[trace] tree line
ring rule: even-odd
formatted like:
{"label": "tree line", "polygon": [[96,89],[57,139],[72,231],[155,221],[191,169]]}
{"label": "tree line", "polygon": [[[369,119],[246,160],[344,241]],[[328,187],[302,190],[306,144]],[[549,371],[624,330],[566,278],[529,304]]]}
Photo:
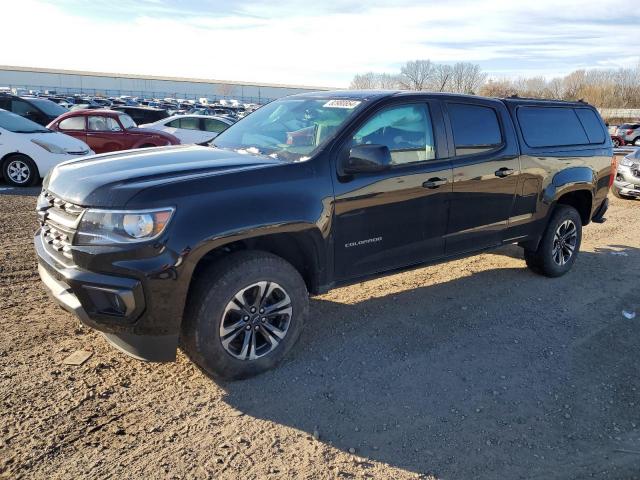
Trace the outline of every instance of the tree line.
{"label": "tree line", "polygon": [[516,96],[548,99],[583,100],[599,108],[640,108],[640,62],[634,68],[576,70],[565,76],[548,79],[541,76],[510,79],[492,79],[476,64],[465,62],[459,62],[452,65],[435,63],[428,60],[407,61],[397,73],[379,73],[371,72],[355,75],[350,85],[351,89],[394,89],[476,94],[484,96],[503,97]]}

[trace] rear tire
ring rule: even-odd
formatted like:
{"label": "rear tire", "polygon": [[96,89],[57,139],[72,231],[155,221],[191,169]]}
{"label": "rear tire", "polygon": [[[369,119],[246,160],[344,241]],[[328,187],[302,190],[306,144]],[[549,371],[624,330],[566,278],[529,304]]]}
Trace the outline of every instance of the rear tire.
{"label": "rear tire", "polygon": [[34,185],[38,181],[40,177],[37,166],[35,164],[29,157],[23,154],[13,154],[4,159],[2,166],[2,174],[5,180],[9,185],[17,187],[26,187]]}
{"label": "rear tire", "polygon": [[582,223],[580,215],[575,208],[567,205],[558,205],[555,210],[548,224],[545,232],[536,251],[525,250],[525,260],[529,268],[536,273],[550,277],[558,277],[563,275],[571,269],[578,255],[582,236]]}
{"label": "rear tire", "polygon": [[296,269],[282,258],[269,253],[257,251],[244,251],[231,254],[207,267],[196,279],[189,296],[182,328],[182,346],[189,357],[203,369],[215,377],[223,379],[238,379],[251,377],[273,368],[281,362],[296,343],[308,314],[308,294],[305,283]]}

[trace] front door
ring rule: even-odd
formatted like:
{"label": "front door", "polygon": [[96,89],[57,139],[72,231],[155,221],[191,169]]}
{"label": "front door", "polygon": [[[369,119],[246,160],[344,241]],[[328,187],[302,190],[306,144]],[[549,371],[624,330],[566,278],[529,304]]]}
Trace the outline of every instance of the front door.
{"label": "front door", "polygon": [[105,153],[122,150],[126,148],[124,141],[124,134],[122,129],[116,119],[108,116],[100,115],[89,115],[87,118],[87,142],[96,153]]}
{"label": "front door", "polygon": [[386,145],[391,152],[392,166],[388,171],[355,175],[336,179],[335,187],[335,277],[343,280],[418,263],[427,259],[444,255],[444,235],[447,223],[449,195],[451,190],[452,174],[450,163],[446,157],[447,148],[440,106],[437,102],[397,103],[378,110],[356,128],[338,155],[345,157],[352,146],[362,144]]}
{"label": "front door", "polygon": [[520,169],[517,145],[510,124],[505,125],[500,120],[500,115],[509,115],[501,101],[470,100],[446,102],[453,143],[452,149],[455,153],[452,159],[453,171],[453,189],[451,197],[451,210],[446,237],[446,255],[468,252],[499,245],[502,241],[513,208]]}

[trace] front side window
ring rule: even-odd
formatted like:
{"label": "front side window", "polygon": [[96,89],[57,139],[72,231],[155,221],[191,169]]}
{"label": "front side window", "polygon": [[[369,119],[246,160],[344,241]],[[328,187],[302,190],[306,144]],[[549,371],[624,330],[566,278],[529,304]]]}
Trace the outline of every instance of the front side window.
{"label": "front side window", "polygon": [[58,125],[61,130],[85,130],[85,116],[77,116],[75,117],[70,117],[63,120]]}
{"label": "front side window", "polygon": [[447,106],[448,111],[455,144],[456,156],[460,156],[471,155],[486,152],[497,148],[503,143],[502,135],[496,112],[493,108],[479,105],[455,103],[448,103]]}
{"label": "front side window", "polygon": [[106,131],[108,130],[105,117],[97,116],[89,116],[87,122],[87,129],[90,131]]}
{"label": "front side window", "polygon": [[351,145],[375,144],[388,146],[391,154],[392,164],[399,165],[435,159],[435,148],[432,125],[428,110],[425,105],[404,105],[406,106],[389,107],[375,114],[356,133],[352,139]]}
{"label": "front side window", "polygon": [[262,107],[225,130],[212,142],[212,146],[248,153],[262,154],[289,161],[302,161],[308,159],[322,147],[356,111],[360,110],[365,102],[353,99],[319,98],[298,98],[292,97],[272,102]]}
{"label": "front side window", "polygon": [[136,128],[137,126],[133,119],[128,115],[126,114],[121,114],[119,115],[118,115],[120,122],[124,128],[125,129],[127,129]]}
{"label": "front side window", "polygon": [[107,130],[113,132],[120,131],[122,130],[119,124],[115,118],[109,117],[105,117],[106,125]]}

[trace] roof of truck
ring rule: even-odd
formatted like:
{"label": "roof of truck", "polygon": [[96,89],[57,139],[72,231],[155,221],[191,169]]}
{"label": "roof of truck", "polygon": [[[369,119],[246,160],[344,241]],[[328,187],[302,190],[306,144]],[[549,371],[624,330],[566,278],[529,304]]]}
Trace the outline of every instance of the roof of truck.
{"label": "roof of truck", "polygon": [[401,96],[413,96],[422,95],[430,97],[440,97],[453,98],[451,97],[486,99],[500,100],[506,103],[531,104],[538,104],[542,103],[546,105],[554,104],[563,105],[579,105],[584,106],[589,104],[581,100],[577,101],[570,101],[554,99],[544,99],[520,97],[516,96],[508,97],[485,97],[481,96],[455,93],[423,91],[401,90],[335,90],[333,91],[325,91],[309,92],[293,95],[293,97],[314,98],[326,98],[367,100],[384,97]]}

